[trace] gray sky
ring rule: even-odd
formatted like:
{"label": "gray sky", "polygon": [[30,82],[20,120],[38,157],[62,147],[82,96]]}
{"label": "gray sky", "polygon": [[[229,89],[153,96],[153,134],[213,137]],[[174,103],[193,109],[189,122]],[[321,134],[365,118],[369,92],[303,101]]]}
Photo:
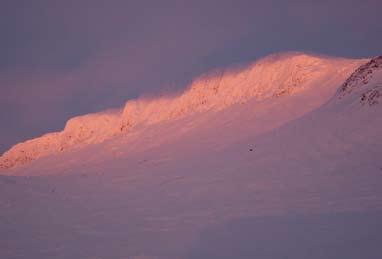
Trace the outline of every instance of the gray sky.
{"label": "gray sky", "polygon": [[120,106],[128,99],[143,95],[184,88],[190,79],[209,70],[249,61],[274,52],[293,50],[310,51],[330,55],[350,57],[367,57],[382,54],[382,1],[376,0],[267,0],[261,1],[229,0],[191,0],[187,1],[159,0],[155,1],[101,0],[3,0],[0,4],[0,90],[0,153],[16,143],[63,127],[66,120],[73,116]]}

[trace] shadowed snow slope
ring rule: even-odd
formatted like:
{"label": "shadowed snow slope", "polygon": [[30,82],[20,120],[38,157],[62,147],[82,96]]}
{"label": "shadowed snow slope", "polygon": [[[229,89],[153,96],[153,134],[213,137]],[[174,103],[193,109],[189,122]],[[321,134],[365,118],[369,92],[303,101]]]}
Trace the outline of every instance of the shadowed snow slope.
{"label": "shadowed snow slope", "polygon": [[[195,80],[183,94],[175,97],[160,97],[153,99],[141,99],[128,101],[122,113],[100,113],[81,116],[69,120],[63,131],[56,133],[51,133],[38,138],[15,145],[0,158],[0,169],[23,165],[39,158],[50,155],[55,155],[71,149],[102,142],[107,139],[125,132],[131,132],[134,127],[154,124],[160,122],[175,120],[206,111],[218,111],[228,108],[235,104],[242,104],[250,100],[262,101],[300,94],[314,91],[317,95],[307,103],[301,103],[297,111],[291,111],[291,119],[295,118],[292,114],[299,111],[299,116],[311,109],[314,102],[316,106],[328,99],[328,89],[334,89],[344,80],[364,61],[313,56],[300,53],[289,53],[269,56],[240,70],[229,70],[216,72],[213,76],[204,76]],[[289,119],[285,117],[284,122]]]}
{"label": "shadowed snow slope", "polygon": [[[363,94],[377,84],[381,69],[372,66],[372,78],[366,82],[349,79],[340,87],[344,80],[354,71],[361,61],[320,58],[298,54],[266,59],[238,73],[224,75],[215,96],[212,81],[217,78],[197,80],[183,95],[170,99],[128,102],[117,128],[123,125],[131,128],[100,143],[69,150],[59,155],[43,157],[25,166],[2,171],[7,175],[0,176],[0,258],[29,259],[107,258],[162,259],[222,259],[274,258],[315,259],[378,259],[382,258],[382,159],[382,103],[363,103]],[[105,122],[104,131],[113,132]],[[167,106],[154,108],[162,102]],[[246,100],[242,104],[232,100]],[[357,72],[350,78],[358,78]],[[204,98],[202,89],[207,89]]]}

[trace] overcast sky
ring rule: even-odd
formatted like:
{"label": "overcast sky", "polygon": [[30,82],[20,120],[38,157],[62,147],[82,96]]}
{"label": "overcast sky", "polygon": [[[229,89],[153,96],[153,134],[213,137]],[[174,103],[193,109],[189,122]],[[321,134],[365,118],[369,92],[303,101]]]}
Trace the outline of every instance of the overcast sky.
{"label": "overcast sky", "polygon": [[1,0],[0,5],[0,126],[0,154],[13,144],[63,127],[67,119],[73,116],[120,106],[127,100],[141,95],[154,94],[167,89],[183,89],[190,79],[208,70],[254,60],[269,53],[292,50],[310,51],[330,55],[352,57],[368,57],[382,54],[382,0],[261,0],[225,0],[210,1],[206,0],[173,1],[169,0],[136,1],[124,0]]}

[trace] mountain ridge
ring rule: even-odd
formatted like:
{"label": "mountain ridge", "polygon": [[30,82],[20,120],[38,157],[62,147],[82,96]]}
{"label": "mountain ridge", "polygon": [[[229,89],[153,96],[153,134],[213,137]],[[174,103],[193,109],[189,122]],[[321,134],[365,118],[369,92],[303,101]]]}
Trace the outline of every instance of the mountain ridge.
{"label": "mountain ridge", "polygon": [[252,99],[260,101],[299,93],[326,83],[331,80],[334,87],[349,76],[364,60],[322,57],[295,52],[295,53],[276,54],[268,56],[237,71],[227,70],[214,76],[203,76],[196,78],[182,94],[174,97],[162,97],[147,99],[128,100],[123,111],[94,113],[76,117],[69,119],[63,131],[50,133],[14,146],[0,157],[0,168],[5,169],[29,163],[39,158],[92,144],[100,143],[119,134],[130,131],[135,127],[141,125],[150,125],[165,121],[176,120],[194,114],[211,110],[219,111],[236,104],[244,103]]}

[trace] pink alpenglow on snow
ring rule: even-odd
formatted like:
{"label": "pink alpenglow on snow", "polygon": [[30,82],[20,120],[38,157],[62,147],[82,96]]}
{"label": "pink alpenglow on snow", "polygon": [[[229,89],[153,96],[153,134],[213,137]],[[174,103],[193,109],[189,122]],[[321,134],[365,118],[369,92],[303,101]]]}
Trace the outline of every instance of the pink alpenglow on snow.
{"label": "pink alpenglow on snow", "polygon": [[4,169],[26,164],[39,158],[51,155],[57,155],[67,150],[80,148],[90,144],[96,144],[128,131],[139,125],[149,125],[167,121],[176,120],[190,115],[207,111],[219,111],[236,104],[242,104],[251,100],[262,101],[294,95],[304,92],[308,92],[324,85],[332,87],[336,87],[352,73],[365,60],[358,60],[315,56],[302,53],[285,53],[272,55],[262,59],[239,70],[218,71],[214,76],[204,76],[195,79],[184,93],[174,97],[161,97],[149,99],[139,98],[141,99],[127,101],[123,111],[104,112],[80,116],[69,120],[62,132],[50,133],[38,138],[27,141],[16,145],[0,157],[0,168]]}

